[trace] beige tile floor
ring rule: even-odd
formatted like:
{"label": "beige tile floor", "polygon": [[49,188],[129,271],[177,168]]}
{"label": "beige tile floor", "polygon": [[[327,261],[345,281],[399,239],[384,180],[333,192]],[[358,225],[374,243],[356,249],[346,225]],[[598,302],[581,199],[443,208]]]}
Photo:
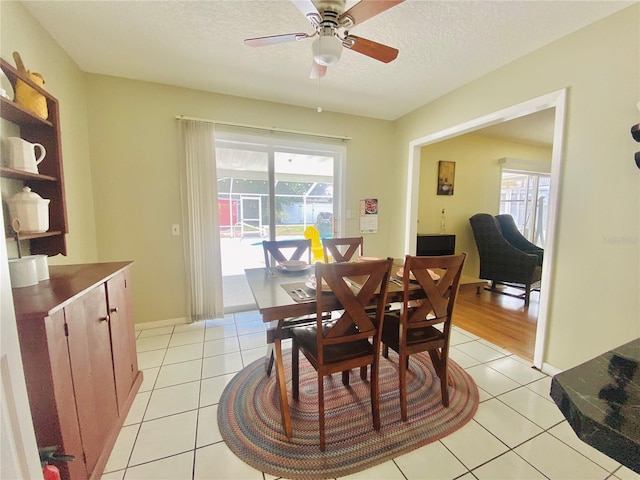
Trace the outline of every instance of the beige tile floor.
{"label": "beige tile floor", "polygon": [[[274,479],[240,461],[226,446],[217,429],[217,404],[225,386],[235,373],[265,353],[265,328],[257,312],[245,312],[194,324],[137,331],[137,347],[140,368],[144,370],[144,381],[119,436],[102,478],[106,480],[135,480]],[[461,429],[446,438],[349,477],[356,479],[459,479],[463,480],[528,479],[601,479],[640,480],[640,476],[585,444],[577,438],[549,396],[550,378],[531,368],[526,362],[467,332],[456,328],[452,336],[451,358],[472,375],[480,390],[480,404],[475,418]]]}

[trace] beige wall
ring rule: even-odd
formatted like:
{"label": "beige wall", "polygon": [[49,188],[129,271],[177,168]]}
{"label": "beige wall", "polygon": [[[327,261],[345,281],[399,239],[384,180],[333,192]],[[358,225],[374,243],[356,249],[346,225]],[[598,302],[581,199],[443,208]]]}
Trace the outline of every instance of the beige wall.
{"label": "beige wall", "polygon": [[[522,160],[539,162],[550,167],[551,151],[549,147],[528,145],[516,142],[506,141],[471,133],[422,147],[421,151],[417,233],[439,233],[441,212],[445,208],[446,233],[456,234],[456,253],[465,252],[469,254],[465,264],[465,274],[477,276],[479,272],[479,263],[477,250],[468,218],[476,213],[499,214],[499,195],[501,184],[501,166],[497,160],[506,157]],[[436,192],[439,160],[452,161],[456,162],[454,196],[439,196]]]}
{"label": "beige wall", "polygon": [[[397,122],[397,138],[401,152],[402,167],[406,172],[409,142],[422,137],[548,93],[568,87],[567,114],[555,247],[545,362],[563,370],[606,350],[640,336],[640,173],[633,163],[633,154],[639,146],[630,139],[629,129],[639,118],[636,104],[640,98],[640,3],[626,9],[526,56],[418,109]],[[397,188],[405,188],[403,180]]]}
{"label": "beige wall", "polygon": [[[411,140],[568,86],[567,124],[560,191],[550,317],[545,362],[563,369],[640,335],[639,174],[631,159],[638,146],[630,140],[629,127],[639,120],[635,104],[640,98],[640,5],[636,5],[528,55],[421,108],[393,123],[251,100],[113,78],[83,74],[17,2],[1,2],[2,56],[9,59],[13,50],[20,50],[27,66],[44,74],[47,88],[60,100],[65,174],[70,229],[68,257],[53,260],[66,263],[134,259],[134,302],[139,323],[184,316],[181,237],[171,237],[170,224],[180,223],[179,210],[175,114],[354,137],[348,144],[346,208],[357,210],[359,197],[380,198],[380,233],[366,236],[367,252],[373,255],[403,255],[408,144]],[[347,223],[347,234],[357,234],[357,219]]]}
{"label": "beige wall", "polygon": [[[181,224],[178,167],[177,129],[176,115],[255,125],[274,126],[279,128],[352,137],[347,143],[346,194],[345,209],[357,210],[360,197],[378,197],[381,205],[379,233],[365,236],[366,253],[373,255],[393,254],[394,234],[387,226],[396,209],[394,192],[387,188],[389,179],[401,173],[387,173],[389,160],[393,155],[393,130],[390,122],[313,110],[106,76],[87,75],[90,136],[99,257],[104,260],[134,259],[134,298],[137,323],[184,317],[185,313],[184,271],[182,237],[171,236],[171,224]],[[357,219],[346,220],[346,235],[358,234]]]}
{"label": "beige wall", "polygon": [[[87,103],[84,74],[70,58],[18,2],[1,2],[0,7],[1,22],[0,51],[2,58],[14,65],[12,51],[18,51],[27,69],[43,74],[45,81],[44,88],[58,99],[60,107],[61,139],[63,152],[65,185],[69,231],[67,238],[68,256],[50,257],[49,264],[69,264],[93,262],[97,260],[97,254],[91,173],[86,107]],[[17,256],[15,242],[7,243],[9,257]]]}

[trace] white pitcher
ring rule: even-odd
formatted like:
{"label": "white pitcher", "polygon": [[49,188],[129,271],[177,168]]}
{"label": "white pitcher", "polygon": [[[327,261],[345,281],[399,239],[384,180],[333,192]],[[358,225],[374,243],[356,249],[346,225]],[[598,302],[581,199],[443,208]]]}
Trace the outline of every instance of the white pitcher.
{"label": "white pitcher", "polygon": [[[15,169],[37,174],[39,173],[37,165],[41,163],[47,153],[44,146],[38,143],[31,143],[19,137],[9,137],[4,140],[7,146],[9,161],[9,166]],[[36,153],[39,149],[39,154]]]}

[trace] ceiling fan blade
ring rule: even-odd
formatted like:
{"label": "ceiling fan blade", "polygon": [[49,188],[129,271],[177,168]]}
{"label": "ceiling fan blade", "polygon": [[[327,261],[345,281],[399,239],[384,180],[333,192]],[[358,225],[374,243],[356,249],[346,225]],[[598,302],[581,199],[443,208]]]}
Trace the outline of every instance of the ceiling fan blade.
{"label": "ceiling fan blade", "polygon": [[292,0],[292,1],[298,9],[305,17],[309,18],[309,16],[319,16],[319,13],[314,3],[310,0]]}
{"label": "ceiling fan blade", "polygon": [[310,75],[310,79],[318,79],[324,76],[325,76],[327,68],[326,66],[320,65],[314,61],[313,60]]}
{"label": "ceiling fan blade", "polygon": [[309,37],[309,35],[305,33],[293,33],[289,34],[286,34],[246,39],[244,41],[244,43],[249,46],[256,47],[271,45],[282,43],[286,43],[295,41],[302,40]]}
{"label": "ceiling fan blade", "polygon": [[360,0],[360,1],[340,16],[339,20],[342,21],[349,16],[354,25],[362,23],[372,17],[381,13],[398,4],[403,2],[405,0]]}
{"label": "ceiling fan blade", "polygon": [[384,63],[388,63],[396,59],[399,52],[397,49],[360,37],[349,35],[347,39],[351,45],[345,42],[345,46],[350,49],[380,61]]}

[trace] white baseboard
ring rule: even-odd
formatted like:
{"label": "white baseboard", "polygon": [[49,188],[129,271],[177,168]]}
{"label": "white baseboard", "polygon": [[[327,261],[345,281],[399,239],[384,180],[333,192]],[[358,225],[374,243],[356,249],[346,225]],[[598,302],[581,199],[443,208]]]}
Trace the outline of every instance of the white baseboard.
{"label": "white baseboard", "polygon": [[541,367],[542,372],[548,375],[553,376],[563,372],[563,370],[557,368],[549,364],[545,363],[543,363],[542,368]]}
{"label": "white baseboard", "polygon": [[164,320],[134,324],[134,327],[136,331],[163,327],[179,325],[185,324],[189,323],[186,317],[180,317],[178,318],[168,319]]}

